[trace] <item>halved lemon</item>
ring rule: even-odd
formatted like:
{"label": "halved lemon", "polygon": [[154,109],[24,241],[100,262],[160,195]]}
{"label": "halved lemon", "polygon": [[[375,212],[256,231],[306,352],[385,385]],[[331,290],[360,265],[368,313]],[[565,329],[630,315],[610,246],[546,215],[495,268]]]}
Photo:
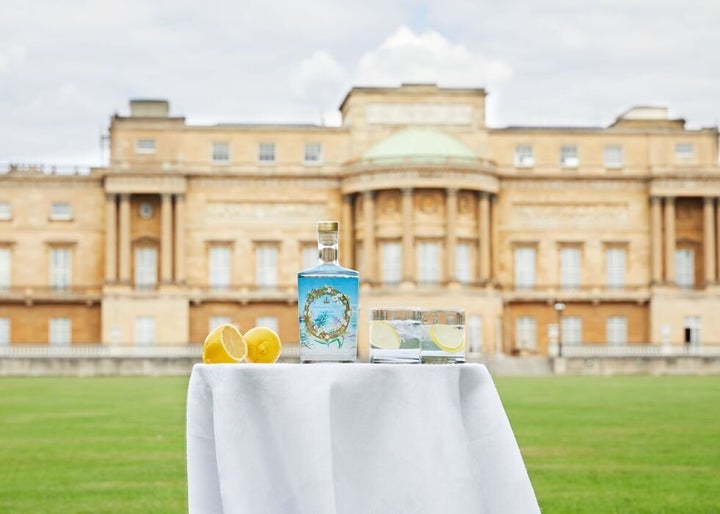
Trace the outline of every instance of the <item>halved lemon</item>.
{"label": "halved lemon", "polygon": [[388,323],[384,321],[372,321],[370,328],[370,343],[372,347],[384,349],[398,349],[401,344],[401,340],[395,329]]}
{"label": "halved lemon", "polygon": [[248,363],[273,363],[277,361],[280,355],[282,346],[281,341],[277,333],[270,328],[259,326],[261,327],[255,327],[247,331],[244,336],[248,349],[246,359]]}
{"label": "halved lemon", "polygon": [[442,350],[449,353],[454,353],[463,350],[465,345],[464,328],[459,326],[436,324],[429,327],[429,335],[434,344]]}
{"label": "halved lemon", "polygon": [[248,349],[246,342],[242,335],[236,327],[230,324],[221,324],[210,332],[204,341],[202,359],[205,364],[222,363],[234,363],[241,362],[246,356]]}

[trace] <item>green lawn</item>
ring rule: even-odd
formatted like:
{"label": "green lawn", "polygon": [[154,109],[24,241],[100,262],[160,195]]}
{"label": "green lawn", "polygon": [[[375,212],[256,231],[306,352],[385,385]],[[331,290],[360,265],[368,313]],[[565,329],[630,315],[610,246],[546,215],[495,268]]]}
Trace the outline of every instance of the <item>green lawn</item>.
{"label": "green lawn", "polygon": [[695,514],[720,512],[720,377],[682,377],[603,377],[497,378],[496,383],[512,424],[539,501],[544,513],[670,513]]}
{"label": "green lawn", "polygon": [[[720,377],[576,377],[520,378],[500,377],[495,380],[517,437],[544,513],[720,513]],[[141,378],[0,378],[0,512],[18,513],[187,512],[184,441],[186,378]]]}
{"label": "green lawn", "polygon": [[140,513],[187,512],[185,464],[185,402],[187,378],[118,377],[114,378],[0,378],[0,513]]}

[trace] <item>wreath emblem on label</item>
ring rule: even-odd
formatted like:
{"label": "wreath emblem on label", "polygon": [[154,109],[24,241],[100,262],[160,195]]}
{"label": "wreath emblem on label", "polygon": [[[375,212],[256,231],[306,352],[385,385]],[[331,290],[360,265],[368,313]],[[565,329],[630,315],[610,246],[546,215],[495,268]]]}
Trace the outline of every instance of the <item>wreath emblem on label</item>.
{"label": "wreath emblem on label", "polygon": [[308,295],[303,310],[303,318],[306,329],[319,343],[327,345],[337,343],[342,347],[342,341],[350,322],[351,314],[350,303],[347,296],[332,286],[327,285],[311,290]]}

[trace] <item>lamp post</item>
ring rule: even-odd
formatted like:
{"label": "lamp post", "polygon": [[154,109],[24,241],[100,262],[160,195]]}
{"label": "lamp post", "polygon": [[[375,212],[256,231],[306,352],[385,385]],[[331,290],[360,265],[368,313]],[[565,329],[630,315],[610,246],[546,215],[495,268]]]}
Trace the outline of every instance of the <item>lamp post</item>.
{"label": "lamp post", "polygon": [[557,314],[558,338],[558,357],[562,357],[562,344],[563,340],[562,331],[562,315],[565,308],[565,304],[561,302],[557,302],[554,304],[554,308]]}

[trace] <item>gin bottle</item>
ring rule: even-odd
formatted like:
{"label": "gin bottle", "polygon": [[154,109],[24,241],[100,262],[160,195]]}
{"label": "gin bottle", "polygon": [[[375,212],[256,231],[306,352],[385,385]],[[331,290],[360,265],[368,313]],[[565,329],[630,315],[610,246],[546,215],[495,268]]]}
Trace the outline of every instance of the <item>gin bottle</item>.
{"label": "gin bottle", "polygon": [[298,272],[298,300],[300,361],[304,363],[317,362],[355,362],[357,358],[357,314],[359,290],[359,276],[357,271],[341,267],[338,263],[338,239],[339,223],[335,221],[322,221],[317,223],[318,251],[319,258],[316,266]]}

